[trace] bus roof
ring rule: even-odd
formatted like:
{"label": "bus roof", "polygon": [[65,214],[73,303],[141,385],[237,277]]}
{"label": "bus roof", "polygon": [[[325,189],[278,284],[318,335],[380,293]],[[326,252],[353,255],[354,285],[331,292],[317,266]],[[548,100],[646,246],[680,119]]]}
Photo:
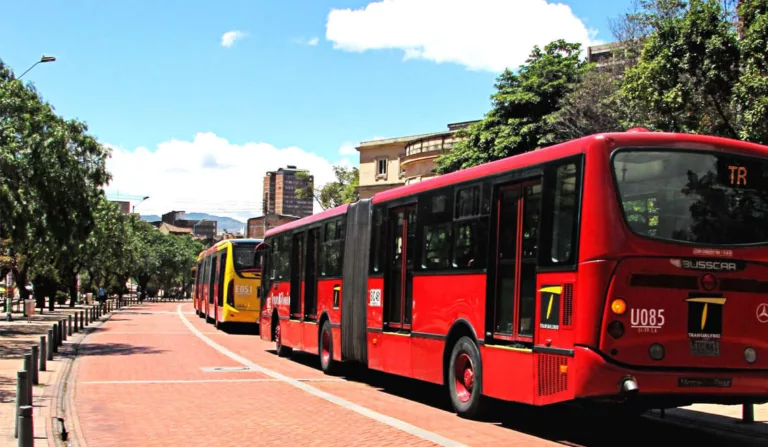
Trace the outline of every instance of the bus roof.
{"label": "bus roof", "polygon": [[[651,132],[641,128],[636,128],[626,132],[606,133],[591,135],[544,148],[427,179],[417,183],[397,187],[374,194],[372,199],[373,203],[380,203],[405,197],[426,191],[469,181],[529,166],[536,165],[586,152],[588,147],[598,144],[611,150],[615,147],[630,146],[658,146],[696,148],[713,150],[726,146],[737,151],[753,155],[768,157],[768,146],[720,137],[678,133]],[[266,237],[346,213],[348,204],[347,204],[285,224],[268,231]]]}
{"label": "bus roof", "polygon": [[345,214],[349,206],[348,204],[345,204],[337,207],[293,221],[286,223],[267,231],[264,237],[269,237],[276,234],[293,229],[294,228],[306,225],[339,215]]}

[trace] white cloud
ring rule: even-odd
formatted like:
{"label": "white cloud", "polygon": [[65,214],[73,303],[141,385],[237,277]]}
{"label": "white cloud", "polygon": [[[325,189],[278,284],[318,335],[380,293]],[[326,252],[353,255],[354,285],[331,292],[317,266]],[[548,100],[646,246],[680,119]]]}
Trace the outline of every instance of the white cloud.
{"label": "white cloud", "polygon": [[311,46],[315,46],[318,45],[319,41],[319,38],[317,37],[313,37],[307,41],[307,45]]}
{"label": "white cloud", "polygon": [[247,36],[245,32],[235,30],[229,31],[223,34],[221,38],[221,45],[227,48],[231,47],[235,42],[235,41],[243,38]]}
{"label": "white cloud", "polygon": [[339,150],[339,154],[343,156],[358,155],[358,151],[356,149],[356,144],[348,141],[342,143]]}
{"label": "white cloud", "polygon": [[121,196],[151,196],[135,210],[143,215],[165,213],[175,209],[190,212],[205,212],[216,215],[228,216],[244,221],[250,217],[261,215],[262,205],[263,177],[267,171],[291,165],[310,170],[318,187],[335,180],[332,169],[333,163],[320,156],[297,147],[278,148],[266,143],[247,143],[243,145],[232,144],[212,133],[198,133],[192,141],[173,140],[161,143],[153,152],[143,147],[132,150],[110,146],[113,154],[106,164],[114,179],[106,189],[111,198]]}
{"label": "white cloud", "polygon": [[387,49],[398,49],[404,51],[404,59],[424,59],[439,63],[448,62],[464,65],[470,69],[499,72],[507,68],[515,68],[523,64],[535,44],[541,47],[558,38],[589,45],[601,43],[593,38],[597,31],[588,29],[583,21],[575,15],[569,6],[563,3],[550,3],[544,0],[383,0],[370,3],[362,9],[332,9],[328,16],[326,28],[326,39],[334,43],[334,48],[354,52]]}

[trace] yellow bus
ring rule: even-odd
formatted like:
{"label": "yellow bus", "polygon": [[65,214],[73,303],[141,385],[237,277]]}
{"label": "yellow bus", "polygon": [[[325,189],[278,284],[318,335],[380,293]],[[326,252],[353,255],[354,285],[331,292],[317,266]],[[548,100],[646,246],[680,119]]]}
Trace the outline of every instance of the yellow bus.
{"label": "yellow bus", "polygon": [[259,324],[260,310],[260,291],[261,275],[260,266],[255,263],[255,247],[263,241],[259,239],[231,239],[221,241],[200,253],[195,284],[195,305],[196,313],[220,329],[230,323]]}

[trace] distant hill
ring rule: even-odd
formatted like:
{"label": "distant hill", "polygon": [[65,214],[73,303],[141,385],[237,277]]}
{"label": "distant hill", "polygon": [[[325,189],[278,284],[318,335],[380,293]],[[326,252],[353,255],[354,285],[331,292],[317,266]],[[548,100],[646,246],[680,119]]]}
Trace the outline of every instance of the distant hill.
{"label": "distant hill", "polygon": [[[200,220],[205,219],[211,221],[216,220],[218,230],[226,230],[231,233],[236,233],[244,229],[247,223],[228,217],[211,215],[206,213],[193,212],[191,213],[186,213],[185,218],[189,220]],[[162,217],[155,215],[142,215],[141,219],[148,222],[153,222],[160,221]]]}

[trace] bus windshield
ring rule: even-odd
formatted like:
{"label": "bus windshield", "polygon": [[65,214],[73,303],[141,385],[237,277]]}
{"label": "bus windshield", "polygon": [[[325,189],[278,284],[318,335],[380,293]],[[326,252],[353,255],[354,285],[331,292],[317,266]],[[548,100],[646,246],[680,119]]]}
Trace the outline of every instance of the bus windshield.
{"label": "bus windshield", "polygon": [[258,266],[255,265],[254,254],[255,244],[233,244],[233,251],[234,267],[237,273],[248,271],[252,272],[254,271],[258,271]]}
{"label": "bus windshield", "polygon": [[657,151],[637,150],[620,150],[613,158],[613,169],[620,199],[628,225],[635,233],[661,239],[711,245],[732,245],[761,244],[768,241],[768,161],[743,156],[705,152],[661,150]]}

